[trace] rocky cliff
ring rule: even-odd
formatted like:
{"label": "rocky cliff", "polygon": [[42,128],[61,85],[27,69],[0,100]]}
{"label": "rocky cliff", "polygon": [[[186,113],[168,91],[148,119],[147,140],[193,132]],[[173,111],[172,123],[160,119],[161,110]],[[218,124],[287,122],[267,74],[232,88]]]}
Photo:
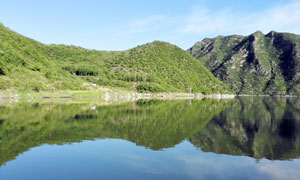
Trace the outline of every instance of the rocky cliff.
{"label": "rocky cliff", "polygon": [[201,42],[197,42],[192,48],[188,49],[189,53],[201,62],[217,77],[225,83],[238,94],[294,94],[300,94],[300,36],[298,35],[287,33],[279,33],[273,31],[265,35],[259,31],[247,36],[240,36],[236,35],[230,36],[219,36],[215,38],[202,40]]}

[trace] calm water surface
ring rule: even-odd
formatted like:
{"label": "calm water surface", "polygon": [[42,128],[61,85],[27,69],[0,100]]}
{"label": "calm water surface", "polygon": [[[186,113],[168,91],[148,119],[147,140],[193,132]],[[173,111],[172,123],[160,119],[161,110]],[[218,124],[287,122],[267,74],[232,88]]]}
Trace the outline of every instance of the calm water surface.
{"label": "calm water surface", "polygon": [[271,180],[275,179],[294,180],[300,179],[300,99],[294,98],[248,97],[229,100],[217,100],[209,99],[189,101],[140,101],[108,106],[98,105],[94,102],[81,103],[45,102],[34,103],[30,102],[4,103],[0,104],[0,179],[22,179],[27,180],[44,179],[205,179],[220,180],[224,179],[241,180]]}

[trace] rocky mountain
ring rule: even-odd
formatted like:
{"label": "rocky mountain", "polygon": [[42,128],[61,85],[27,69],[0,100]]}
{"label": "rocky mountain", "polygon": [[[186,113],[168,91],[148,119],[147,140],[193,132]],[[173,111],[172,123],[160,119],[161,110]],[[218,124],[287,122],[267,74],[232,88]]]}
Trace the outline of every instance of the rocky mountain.
{"label": "rocky mountain", "polygon": [[272,95],[277,94],[300,94],[300,36],[298,35],[287,33],[279,33],[273,31],[265,35],[261,32],[258,31],[248,36],[240,36],[236,35],[230,36],[220,36],[210,39],[205,39],[200,42],[197,42],[192,48],[188,49],[189,53],[201,62],[217,77],[228,85],[233,90],[238,94],[268,94]]}
{"label": "rocky mountain", "polygon": [[92,84],[109,87],[121,87],[130,90],[157,92],[196,92],[205,94],[216,93],[226,93],[231,92],[228,87],[212,75],[210,71],[188,53],[176,46],[165,42],[156,41],[125,51],[118,52],[89,50],[80,47],[60,45],[46,45],[25,37],[17,33],[12,31],[0,24],[0,90],[27,91],[43,91],[93,89]]}

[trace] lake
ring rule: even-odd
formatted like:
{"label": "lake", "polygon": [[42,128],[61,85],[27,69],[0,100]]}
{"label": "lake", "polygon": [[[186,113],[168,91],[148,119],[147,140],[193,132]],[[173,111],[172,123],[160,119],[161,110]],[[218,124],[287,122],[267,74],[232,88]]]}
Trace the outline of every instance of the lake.
{"label": "lake", "polygon": [[233,99],[222,100],[212,99],[162,101],[154,100],[144,100],[108,105],[102,105],[96,101],[48,101],[32,102],[23,100],[16,102],[6,102],[0,103],[0,179],[8,180],[63,179],[172,179],[253,180],[298,180],[300,175],[300,99],[296,98],[262,97],[237,97]]}

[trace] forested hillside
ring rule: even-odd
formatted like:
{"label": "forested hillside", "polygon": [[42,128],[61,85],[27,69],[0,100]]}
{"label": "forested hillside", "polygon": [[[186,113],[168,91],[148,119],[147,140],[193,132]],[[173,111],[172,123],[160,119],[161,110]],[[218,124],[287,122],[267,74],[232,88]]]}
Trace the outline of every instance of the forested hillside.
{"label": "forested hillside", "polygon": [[20,35],[10,30],[2,25],[0,25],[0,89],[5,90],[35,91],[93,89],[95,83],[97,86],[120,87],[130,90],[157,92],[194,92],[206,94],[215,93],[229,93],[230,91],[225,85],[211,74],[201,63],[186,52],[174,45],[164,42],[157,41],[150,43],[125,51],[118,52],[89,50],[74,46],[56,45],[45,45]]}

